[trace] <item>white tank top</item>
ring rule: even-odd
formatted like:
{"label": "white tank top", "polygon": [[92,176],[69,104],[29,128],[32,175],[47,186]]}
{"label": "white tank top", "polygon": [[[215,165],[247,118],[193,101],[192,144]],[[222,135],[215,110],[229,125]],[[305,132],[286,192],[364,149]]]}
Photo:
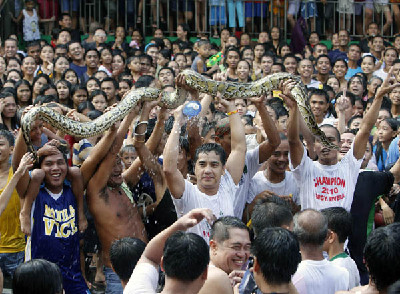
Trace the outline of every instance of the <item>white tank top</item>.
{"label": "white tank top", "polygon": [[29,41],[38,40],[40,39],[39,24],[39,19],[37,14],[36,9],[33,9],[33,15],[31,16],[27,13],[26,9],[23,9],[23,14],[24,18],[23,23],[23,36],[25,41]]}

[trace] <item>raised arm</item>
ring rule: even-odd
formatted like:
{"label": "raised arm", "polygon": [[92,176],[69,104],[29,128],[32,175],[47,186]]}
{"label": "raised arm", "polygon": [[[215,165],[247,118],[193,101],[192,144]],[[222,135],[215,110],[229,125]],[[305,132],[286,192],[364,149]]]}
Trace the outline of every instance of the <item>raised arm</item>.
{"label": "raised arm", "polygon": [[384,96],[392,91],[395,87],[399,87],[400,83],[398,83],[393,75],[393,67],[389,71],[389,72],[387,77],[382,84],[377,90],[376,93],[375,98],[369,110],[363,119],[363,122],[360,129],[355,138],[354,143],[353,154],[356,159],[362,159],[365,153],[367,142],[369,138],[370,133],[378,117],[379,111],[381,107],[382,101]]}
{"label": "raised arm", "polygon": [[228,157],[226,163],[226,168],[230,173],[235,184],[238,184],[242,176],[245,163],[246,146],[244,125],[241,120],[240,116],[237,112],[233,99],[229,101],[219,97],[221,103],[225,108],[227,112],[229,117],[231,140],[231,152]]}
{"label": "raised arm", "polygon": [[212,213],[212,211],[208,209],[201,208],[192,210],[180,218],[173,224],[169,227],[160,233],[151,240],[146,247],[138,263],[149,263],[155,266],[159,265],[163,254],[163,251],[166,240],[173,234],[178,231],[184,231],[198,224],[201,220],[205,219],[211,224],[215,218]]}
{"label": "raised arm", "polygon": [[282,85],[282,92],[280,96],[284,101],[286,105],[289,109],[288,128],[288,137],[290,158],[293,168],[296,168],[301,162],[304,152],[304,148],[299,136],[300,124],[300,118],[298,106],[291,93],[291,89],[294,87],[295,83],[291,80],[286,80]]}
{"label": "raised arm", "polygon": [[116,157],[121,147],[125,136],[129,127],[131,121],[136,115],[136,111],[132,110],[124,119],[119,127],[114,141],[112,145],[107,154],[101,162],[99,166],[96,170],[93,176],[88,183],[88,196],[98,194],[97,192],[101,189],[107,185],[108,179],[112,172]]}
{"label": "raised arm", "polygon": [[259,114],[265,131],[267,136],[268,140],[261,143],[259,147],[259,162],[260,164],[268,160],[272,153],[280,144],[280,139],[278,131],[275,124],[271,118],[266,107],[265,102],[265,95],[260,97],[255,97],[250,99],[256,107]]}
{"label": "raised arm", "polygon": [[163,156],[163,169],[167,185],[173,197],[178,199],[182,197],[185,187],[184,178],[182,174],[178,169],[177,164],[179,153],[179,139],[181,128],[183,124],[184,118],[182,111],[183,109],[183,105],[175,109],[174,115],[175,121],[172,129],[165,146]]}
{"label": "raised arm", "polygon": [[0,195],[0,216],[7,206],[10,199],[14,190],[17,185],[18,182],[33,165],[33,155],[30,153],[26,153],[22,158],[18,167],[13,176],[6,186],[3,191]]}

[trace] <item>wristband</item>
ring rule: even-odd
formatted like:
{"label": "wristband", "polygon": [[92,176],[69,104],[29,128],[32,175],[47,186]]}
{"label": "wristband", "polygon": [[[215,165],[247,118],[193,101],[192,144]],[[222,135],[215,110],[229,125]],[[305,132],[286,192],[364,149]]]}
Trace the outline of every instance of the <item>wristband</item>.
{"label": "wristband", "polygon": [[145,143],[145,140],[138,140],[135,138],[133,138],[134,141],[138,143]]}
{"label": "wristband", "polygon": [[238,110],[237,109],[233,111],[227,113],[227,116],[234,115],[232,114],[238,113]]}
{"label": "wristband", "polygon": [[136,135],[138,136],[145,135],[147,132],[147,127],[146,130],[142,133],[137,133],[136,131],[138,127],[142,124],[144,124],[148,125],[148,121],[142,121],[136,124],[138,125],[135,126],[134,133],[135,137]]}

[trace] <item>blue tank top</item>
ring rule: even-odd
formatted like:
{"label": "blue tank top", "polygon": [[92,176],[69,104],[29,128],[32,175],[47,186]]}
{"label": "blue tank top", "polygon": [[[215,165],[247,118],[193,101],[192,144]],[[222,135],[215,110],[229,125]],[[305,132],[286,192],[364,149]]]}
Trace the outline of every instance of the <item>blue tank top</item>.
{"label": "blue tank top", "polygon": [[31,240],[31,255],[32,259],[42,258],[57,264],[62,272],[63,280],[63,286],[66,294],[71,294],[90,293],[82,276],[80,265],[80,261],[78,219],[77,203],[70,186],[64,182],[63,191],[62,195],[56,200],[48,193],[44,186],[41,187],[38,195],[34,203]]}

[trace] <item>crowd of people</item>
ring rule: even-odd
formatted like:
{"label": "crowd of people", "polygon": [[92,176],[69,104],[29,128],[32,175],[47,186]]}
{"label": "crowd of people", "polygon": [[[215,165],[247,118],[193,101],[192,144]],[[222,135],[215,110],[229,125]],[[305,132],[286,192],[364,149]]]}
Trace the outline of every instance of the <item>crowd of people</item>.
{"label": "crowd of people", "polygon": [[[221,46],[212,43],[204,36],[191,44],[187,23],[178,25],[176,41],[172,42],[157,28],[150,43],[145,44],[139,30],[133,30],[131,43],[127,44],[124,27],[117,27],[115,42],[108,43],[105,28],[95,24],[92,37],[81,42],[79,33],[71,29],[71,15],[63,14],[59,20],[60,31],[50,44],[42,40],[33,40],[21,51],[14,36],[5,40],[0,49],[0,292],[4,280],[12,286],[14,293],[89,293],[104,284],[106,293],[299,293],[398,293],[400,274],[400,165],[399,154],[400,82],[399,36],[391,43],[378,34],[379,26],[372,21],[368,27],[368,36],[358,43],[351,42],[346,29],[333,36],[333,47],[329,49],[313,33],[302,53],[296,53],[281,39],[279,27],[260,32],[256,43],[244,32],[239,39],[226,29],[219,32]],[[190,102],[170,110],[158,100],[142,102],[103,134],[82,138],[64,133],[66,127],[56,128],[39,117],[32,123],[29,136],[36,154],[30,153],[21,129],[21,119],[36,105],[78,122],[89,123],[116,107],[131,93],[147,87],[160,89],[161,96],[177,91]],[[256,97],[229,99],[221,92],[214,96],[191,89],[182,71],[189,69],[217,82],[251,83],[263,79],[268,87],[273,74],[290,73],[294,78],[282,80],[279,87]],[[324,133],[332,148],[311,130],[313,120]],[[306,97],[293,96],[299,81],[306,89]],[[297,99],[308,99],[310,114],[299,108]],[[90,266],[96,267],[94,279],[87,276]]]}

